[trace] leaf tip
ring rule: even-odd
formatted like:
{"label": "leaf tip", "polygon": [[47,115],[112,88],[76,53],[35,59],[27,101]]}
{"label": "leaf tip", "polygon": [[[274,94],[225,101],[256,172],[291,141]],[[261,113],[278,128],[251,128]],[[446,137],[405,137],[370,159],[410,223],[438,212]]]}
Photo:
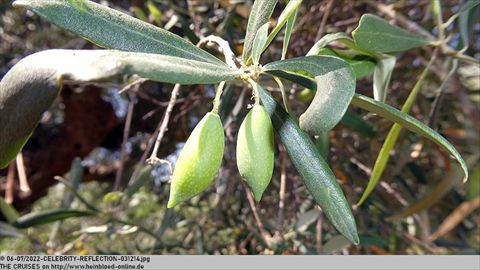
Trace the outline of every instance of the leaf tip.
{"label": "leaf tip", "polygon": [[12,5],[15,8],[22,8],[27,6],[29,1],[25,0],[17,0],[13,2]]}

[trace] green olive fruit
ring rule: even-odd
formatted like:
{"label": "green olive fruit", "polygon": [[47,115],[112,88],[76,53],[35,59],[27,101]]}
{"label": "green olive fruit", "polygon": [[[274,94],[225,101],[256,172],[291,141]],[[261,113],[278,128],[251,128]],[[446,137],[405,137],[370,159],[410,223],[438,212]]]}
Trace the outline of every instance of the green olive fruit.
{"label": "green olive fruit", "polygon": [[188,139],[180,153],[172,176],[169,201],[167,207],[172,208],[178,204],[195,196],[207,188],[214,178],[221,164],[224,151],[224,131],[219,115],[209,111],[197,125]]}
{"label": "green olive fruit", "polygon": [[273,129],[271,120],[269,115],[263,106],[256,104],[247,115],[241,125],[238,133],[237,146],[237,164],[240,174],[248,184],[252,190],[254,197],[257,202],[261,199],[263,193],[270,182],[272,177],[274,164],[274,152]]}

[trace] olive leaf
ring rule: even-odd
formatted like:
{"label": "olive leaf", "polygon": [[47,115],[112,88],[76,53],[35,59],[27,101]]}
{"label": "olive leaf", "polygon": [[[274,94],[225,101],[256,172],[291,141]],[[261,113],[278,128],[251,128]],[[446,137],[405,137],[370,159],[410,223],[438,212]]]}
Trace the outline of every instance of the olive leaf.
{"label": "olive leaf", "polygon": [[423,136],[432,141],[444,149],[456,159],[460,165],[464,175],[463,180],[465,182],[468,178],[468,169],[467,165],[460,154],[453,145],[448,142],[445,138],[429,127],[425,125],[411,116],[396,109],[384,103],[376,101],[363,95],[355,94],[352,100],[352,105],[356,106],[377,114],[400,125],[405,128],[411,131]]}
{"label": "olive leaf", "polygon": [[351,49],[361,52],[366,55],[371,55],[372,57],[374,53],[364,50],[356,45],[354,40],[345,33],[341,32],[337,33],[328,34],[324,36],[313,45],[309,51],[308,50],[307,56],[312,55],[318,55],[321,51],[321,49],[325,48],[328,44],[334,41],[337,41],[341,43]]}
{"label": "olive leaf", "polygon": [[370,14],[365,14],[360,19],[358,27],[352,32],[352,36],[355,41],[356,45],[365,50],[388,53],[389,52],[395,52],[407,50],[409,49],[426,45],[430,43],[430,41],[424,38],[411,33],[405,30],[390,24],[389,22],[377,16]]}
{"label": "olive leaf", "polygon": [[317,55],[324,56],[335,56],[341,58],[350,64],[355,74],[356,80],[366,77],[370,75],[374,72],[376,65],[375,60],[369,57],[363,58],[357,58],[356,56],[349,58],[344,56],[340,54],[340,51],[334,50],[327,48],[322,48]]}
{"label": "olive leaf", "polygon": [[27,141],[38,122],[43,112],[49,108],[60,91],[63,80],[85,82],[104,80],[124,74],[136,74],[152,80],[170,83],[192,84],[201,83],[214,83],[227,80],[231,80],[241,75],[240,71],[214,64],[164,55],[127,52],[111,50],[48,50],[28,56],[16,64],[5,76],[0,83],[0,146],[0,168],[5,167],[17,154]]}
{"label": "olive leaf", "polygon": [[387,56],[377,59],[377,63],[374,70],[373,83],[373,95],[375,100],[384,102],[386,99],[388,89],[390,82],[391,76],[393,72],[396,62],[396,58],[393,56]]}
{"label": "olive leaf", "polygon": [[284,38],[283,43],[282,54],[281,58],[282,60],[285,59],[292,32],[293,32],[293,28],[295,24],[297,18],[298,12],[298,8],[297,8],[292,15],[289,16],[287,22],[286,21],[286,26]]}
{"label": "olive leaf", "polygon": [[480,14],[480,0],[473,1],[469,1],[464,4],[459,12],[454,15],[461,14],[458,21],[458,26],[461,40],[462,50],[466,50],[469,45],[470,36],[475,26],[478,21],[478,14]]}
{"label": "olive leaf", "polygon": [[300,127],[304,130],[314,135],[331,130],[342,118],[346,111],[355,91],[356,79],[352,67],[342,59],[330,56],[306,56],[273,62],[265,65],[263,71],[267,71],[278,70],[299,73],[303,75],[314,77],[317,85],[317,90],[314,98],[307,110],[300,116]]}
{"label": "olive leaf", "polygon": [[[290,26],[288,26],[287,27],[285,35],[285,39],[289,39],[297,13],[298,9],[298,8],[301,4],[303,0],[292,0],[294,1],[289,1],[287,5],[282,12],[279,17],[277,21],[277,23],[269,35],[265,44],[262,51],[264,51],[271,43],[285,24],[290,22]],[[290,31],[288,28],[290,27]]]}
{"label": "olive leaf", "polygon": [[373,67],[374,78],[373,83],[373,88],[374,98],[379,101],[385,101],[392,73],[397,59],[393,56],[385,54],[359,47],[352,38],[350,38],[347,34],[340,32],[341,33],[327,34],[314,44],[307,54],[308,55],[323,55],[327,52],[325,47],[330,43],[334,41],[338,41],[352,50],[368,57],[372,59],[376,64],[366,60],[359,62],[353,60],[348,60],[344,57],[335,53],[351,64],[355,72],[357,79],[370,75]]}
{"label": "olive leaf", "polygon": [[14,222],[17,218],[18,220],[19,215],[15,208],[10,204],[6,202],[4,198],[0,196],[0,211],[1,213],[6,219],[10,224]]}
{"label": "olive leaf", "polygon": [[76,217],[90,216],[94,214],[91,212],[74,210],[62,209],[55,209],[53,210],[49,210],[41,212],[33,212],[19,218],[12,224],[14,227],[22,229],[44,224],[52,223],[53,222],[70,218]]}
{"label": "olive leaf", "polygon": [[258,0],[254,1],[247,25],[247,30],[245,38],[243,51],[242,55],[242,59],[246,62],[251,57],[252,53],[252,49],[255,37],[256,34],[261,27],[268,22],[270,18],[277,3],[277,0]]}
{"label": "olive leaf", "polygon": [[24,7],[58,26],[81,36],[101,47],[111,49],[115,49],[128,51],[161,54],[211,63],[219,65],[225,65],[222,61],[205,51],[195,46],[179,36],[118,11],[90,1],[40,0],[16,0],[13,4],[14,7]]}
{"label": "olive leaf", "polygon": [[321,156],[318,150],[308,136],[300,128],[296,122],[275,100],[275,99],[258,84],[253,84],[264,106],[272,119],[272,123],[287,151],[294,165],[300,174],[308,190],[315,200],[320,205],[326,216],[339,232],[343,234],[350,241],[355,244],[359,243],[356,224],[349,205],[340,187],[334,174],[326,162]]}
{"label": "olive leaf", "polygon": [[252,51],[252,60],[254,65],[258,65],[259,63],[260,58],[263,51],[263,47],[265,46],[267,39],[269,25],[268,21],[267,23],[261,26],[258,30],[254,39],[254,41]]}
{"label": "olive leaf", "polygon": [[0,235],[3,239],[3,237],[17,238],[21,238],[25,237],[25,234],[24,234],[19,230],[11,225],[0,221]]}

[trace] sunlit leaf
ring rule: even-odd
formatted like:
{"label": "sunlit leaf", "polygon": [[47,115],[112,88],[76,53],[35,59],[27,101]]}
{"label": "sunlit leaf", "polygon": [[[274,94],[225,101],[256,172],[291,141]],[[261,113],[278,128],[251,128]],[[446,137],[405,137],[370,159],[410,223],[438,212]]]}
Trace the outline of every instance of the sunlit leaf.
{"label": "sunlit leaf", "polygon": [[256,0],[253,4],[251,12],[249,17],[245,39],[242,57],[243,60],[246,61],[251,57],[252,53],[253,43],[258,29],[268,22],[270,18],[277,3],[277,0]]}
{"label": "sunlit leaf", "polygon": [[270,23],[265,24],[259,28],[254,39],[254,41],[252,49],[252,56],[253,64],[258,66],[260,58],[263,51],[263,47],[265,46],[267,39],[269,24]]}
{"label": "sunlit leaf", "polygon": [[[292,25],[290,26],[292,29],[297,12],[298,8],[301,4],[303,0],[292,0],[294,1],[289,1],[287,5],[282,12],[274,28],[268,36],[266,43],[263,49],[264,50],[269,46],[283,26],[292,18],[293,18],[293,22],[291,22]],[[286,37],[288,40],[287,35],[288,33],[286,31]],[[290,31],[291,33],[291,28]]]}
{"label": "sunlit leaf", "polygon": [[375,100],[384,102],[386,99],[387,93],[389,86],[392,73],[395,66],[396,59],[393,55],[389,57],[385,57],[377,60],[377,63],[374,70],[373,83],[373,93]]}
{"label": "sunlit leaf", "polygon": [[285,33],[283,43],[282,54],[281,58],[282,60],[285,59],[292,32],[297,18],[298,13],[298,9],[296,9],[292,15],[288,18],[286,25]]}
{"label": "sunlit leaf", "polygon": [[127,74],[135,74],[152,80],[173,83],[189,84],[206,83],[215,83],[227,80],[231,80],[241,75],[240,71],[229,68],[225,65],[220,65],[164,55],[126,52],[111,50],[48,50],[28,56],[16,64],[4,77],[0,83],[0,146],[0,168],[5,167],[17,154],[30,136],[34,128],[37,124],[43,112],[49,108],[57,96],[64,80],[79,82],[88,82],[105,80]]}
{"label": "sunlit leaf", "polygon": [[60,27],[75,33],[83,37],[101,47],[128,51],[159,54],[194,60],[207,62],[219,65],[225,64],[217,58],[180,37],[163,29],[159,28],[123,13],[91,1],[39,0],[17,0],[12,4],[16,7],[24,7],[38,14],[42,17]]}

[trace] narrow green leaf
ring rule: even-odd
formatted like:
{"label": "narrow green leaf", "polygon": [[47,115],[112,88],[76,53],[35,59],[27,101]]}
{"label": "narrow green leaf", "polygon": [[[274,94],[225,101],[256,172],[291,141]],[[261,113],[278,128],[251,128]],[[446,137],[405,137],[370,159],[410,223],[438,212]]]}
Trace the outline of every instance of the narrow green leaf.
{"label": "narrow green leaf", "polygon": [[254,1],[248,22],[243,51],[242,58],[246,62],[251,57],[252,53],[252,49],[255,36],[259,28],[269,21],[278,0],[258,0]]}
{"label": "narrow green leaf", "polygon": [[17,0],[12,4],[16,7],[24,7],[39,15],[60,27],[75,33],[83,37],[101,47],[126,51],[161,54],[211,63],[219,65],[225,65],[222,61],[205,51],[197,47],[180,37],[167,31],[123,13],[91,1],[79,0]]}
{"label": "narrow green leaf", "polygon": [[307,56],[312,55],[318,55],[321,51],[324,48],[330,43],[334,41],[337,41],[352,49],[359,50],[363,50],[359,48],[358,48],[352,38],[351,38],[346,34],[342,32],[337,33],[329,34],[328,34],[324,36],[314,44],[310,50],[308,51]]}
{"label": "narrow green leaf", "polygon": [[351,99],[355,91],[355,86],[356,82],[354,72],[350,65],[340,58],[328,56],[306,56],[273,62],[264,66],[264,71],[279,70],[293,72],[302,72],[314,77],[317,84],[317,90],[314,98],[307,110],[300,116],[300,125],[302,129],[314,135],[331,130],[342,118],[347,109]]}
{"label": "narrow green leaf", "polygon": [[128,198],[132,196],[143,186],[148,182],[152,180],[152,172],[153,168],[151,165],[147,165],[142,167],[137,178],[133,180],[133,181],[125,190],[125,194]]}
{"label": "narrow green leaf", "polygon": [[351,65],[353,70],[354,70],[355,76],[357,80],[370,76],[374,72],[376,67],[376,63],[372,61],[368,60],[363,60],[345,59],[345,61]]}
{"label": "narrow green leaf", "polygon": [[480,197],[480,165],[477,165],[474,169],[470,178],[469,184],[467,190],[467,194],[466,196],[467,200],[471,200],[477,198],[475,197]]}
{"label": "narrow green leaf", "polygon": [[392,73],[396,63],[396,58],[393,56],[389,56],[377,60],[377,63],[374,70],[373,83],[373,92],[375,100],[385,102],[387,94],[391,78]]}
{"label": "narrow green leaf", "polygon": [[384,53],[402,51],[417,47],[423,46],[428,44],[431,42],[421,37],[393,25],[389,24],[389,22],[377,16],[370,14],[364,14],[361,18],[358,26],[352,33],[353,38],[358,46],[366,50],[380,52],[386,52]]}
{"label": "narrow green leaf", "polygon": [[332,171],[308,136],[299,127],[295,120],[291,118],[278,102],[258,84],[254,84],[263,104],[270,115],[273,124],[291,159],[301,176],[310,193],[323,210],[326,216],[340,233],[341,233],[353,243],[358,245],[359,241],[356,226],[350,207]]}
{"label": "narrow green leaf", "polygon": [[8,223],[12,223],[16,220],[18,219],[19,215],[15,208],[10,204],[7,203],[4,198],[0,196],[0,210],[3,215],[6,219]]}
{"label": "narrow green leaf", "polygon": [[[358,204],[359,205],[364,201],[373,190],[379,181],[388,162],[390,157],[390,152],[394,147],[399,136],[402,126],[396,123],[395,123],[390,130],[378,156],[371,174],[367,187]],[[435,53],[431,58],[428,64],[421,74],[419,79],[418,79],[404,104],[401,111],[403,113],[408,114],[427,76],[429,70],[431,66],[434,62],[436,57]]]}
{"label": "narrow green leaf", "polygon": [[162,82],[186,84],[213,83],[233,79],[241,75],[240,71],[214,64],[170,56],[154,54],[137,53],[109,50],[48,50],[28,56],[16,64],[4,77],[0,83],[0,146],[0,168],[7,166],[9,162],[13,160],[30,136],[34,128],[37,124],[43,112],[49,108],[60,91],[63,80],[86,82],[105,80],[125,74],[136,74],[149,79]]}
{"label": "narrow green leaf", "polygon": [[132,6],[131,9],[133,13],[134,17],[135,17],[141,20],[141,21],[148,22],[148,18],[143,9],[137,6]]}
{"label": "narrow green leaf", "polygon": [[[83,168],[81,164],[81,159],[77,157],[72,161],[69,173],[68,174],[68,180],[69,188],[70,186],[72,192],[77,192],[78,189],[80,184],[83,179],[84,175]],[[61,204],[61,208],[70,208],[70,206],[73,200],[73,194],[66,192],[68,193],[65,193]]]}
{"label": "narrow green leaf", "polygon": [[294,1],[289,1],[287,5],[282,12],[278,20],[276,25],[272,31],[268,36],[266,43],[263,49],[264,51],[269,46],[283,26],[287,23],[290,18],[295,17],[296,17],[296,13],[303,0],[292,0]]}
{"label": "narrow green leaf", "polygon": [[317,221],[320,213],[319,209],[315,207],[315,208],[312,209],[298,216],[296,220],[297,220],[295,226],[295,230],[302,233],[306,231],[310,225],[311,225]]}
{"label": "narrow green leaf", "polygon": [[0,222],[0,235],[1,237],[20,238],[25,237],[25,235],[20,231],[14,227],[9,224],[2,222]]}
{"label": "narrow green leaf", "polygon": [[480,12],[480,5],[479,7],[480,0],[475,1],[468,1],[464,6],[464,7],[474,3],[476,4],[463,12],[459,11],[460,15],[458,22],[458,24],[461,40],[461,50],[464,51],[469,47],[470,36],[473,31],[475,25],[478,21],[479,16]]}
{"label": "narrow green leaf", "polygon": [[323,246],[323,254],[330,255],[332,254],[340,251],[351,246],[351,244],[344,236],[340,235],[336,235],[329,239]]}
{"label": "narrow green leaf", "polygon": [[49,210],[47,211],[30,213],[17,219],[13,224],[14,227],[22,229],[49,223],[74,217],[78,217],[94,215],[90,212],[62,209],[55,209],[53,210]]}
{"label": "narrow green leaf", "polygon": [[162,23],[162,13],[160,9],[158,9],[156,5],[150,0],[148,0],[147,3],[147,7],[151,16],[152,16],[154,20],[157,25],[161,25]]}
{"label": "narrow green leaf", "polygon": [[470,1],[465,1],[465,3],[460,9],[460,10],[450,17],[447,22],[444,23],[444,27],[446,28],[454,22],[458,17],[463,16],[464,16],[466,12],[471,12],[469,13],[473,16],[468,15],[466,16],[474,18],[478,18],[478,15],[476,17],[475,14],[478,14],[479,11],[478,9],[476,11],[471,9],[479,7],[476,7],[480,4],[480,0],[468,0]]}
{"label": "narrow green leaf", "polygon": [[84,205],[90,210],[94,212],[100,212],[100,210],[96,208],[97,207],[93,205],[81,195],[78,193],[77,189],[68,182],[61,178],[56,178],[54,179],[62,183],[69,191],[72,195],[76,198]]}
{"label": "narrow green leaf", "polygon": [[[435,131],[409,115],[398,110],[384,103],[376,101],[363,95],[356,94],[352,100],[352,105],[356,106],[377,114],[396,123],[397,124],[413,132],[423,136],[432,141],[444,149],[456,159],[462,168],[464,176],[463,180],[466,181],[468,178],[468,169],[466,164],[462,157],[458,152],[453,145],[451,145],[448,141]],[[367,187],[362,198],[358,204],[361,204],[371,191],[367,192],[368,186]],[[370,188],[373,190],[374,185]],[[385,156],[389,156],[387,152]],[[387,143],[388,138],[386,140]]]}
{"label": "narrow green leaf", "polygon": [[[383,101],[385,100],[392,72],[396,61],[395,57],[377,52],[368,50],[367,48],[360,48],[346,33],[337,33],[333,34],[327,34],[316,43],[310,50],[307,55],[320,55],[325,52],[325,46],[334,41],[337,41],[343,44],[355,52],[369,57],[376,62],[376,65],[369,61],[365,62],[356,62],[345,60],[350,63],[354,69],[357,79],[370,75],[373,67],[374,79],[374,96],[376,100]],[[342,54],[338,56],[345,58]],[[338,55],[337,51],[335,51]]]}
{"label": "narrow green leaf", "polygon": [[268,31],[269,25],[268,21],[267,23],[261,26],[258,30],[254,39],[254,41],[252,51],[252,56],[253,64],[258,66],[260,58],[263,51],[263,47],[264,47],[267,40]]}
{"label": "narrow green leaf", "polygon": [[291,36],[297,17],[298,13],[298,9],[296,9],[292,15],[288,18],[286,25],[285,33],[283,43],[282,54],[281,59],[283,60],[285,59],[289,44]]}

